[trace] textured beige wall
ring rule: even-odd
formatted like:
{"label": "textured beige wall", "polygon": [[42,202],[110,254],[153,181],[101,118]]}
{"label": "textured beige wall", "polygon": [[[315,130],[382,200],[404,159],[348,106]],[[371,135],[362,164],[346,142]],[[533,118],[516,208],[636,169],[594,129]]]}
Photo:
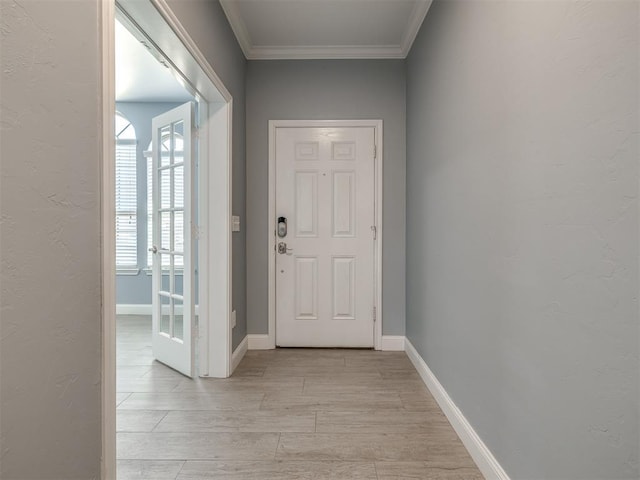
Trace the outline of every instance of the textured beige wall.
{"label": "textured beige wall", "polygon": [[0,2],[0,261],[0,381],[1,479],[55,479],[66,480],[99,478],[101,434],[100,353],[101,304],[100,227],[100,96],[99,5],[97,0],[20,1],[4,0]]}

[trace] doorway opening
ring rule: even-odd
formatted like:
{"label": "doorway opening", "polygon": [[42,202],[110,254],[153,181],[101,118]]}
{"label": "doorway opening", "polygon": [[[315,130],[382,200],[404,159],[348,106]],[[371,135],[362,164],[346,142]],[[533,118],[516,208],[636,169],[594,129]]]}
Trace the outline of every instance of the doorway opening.
{"label": "doorway opening", "polygon": [[141,378],[146,367],[159,367],[159,362],[190,377],[196,376],[195,361],[197,346],[197,320],[191,306],[198,298],[197,239],[191,233],[190,225],[197,222],[198,201],[197,184],[198,145],[195,137],[198,99],[171,69],[124,13],[117,11],[115,25],[116,66],[115,165],[115,236],[117,340],[117,392],[120,397],[132,390],[132,379]]}
{"label": "doorway opening", "polygon": [[[122,0],[102,2],[103,60],[103,339],[103,478],[114,478],[116,474],[116,403],[140,401],[155,371],[170,372],[161,376],[182,381],[191,376],[227,377],[231,372],[231,177],[231,96],[163,0]],[[116,45],[129,55],[130,68],[122,67]],[[135,413],[131,419],[140,420]]]}

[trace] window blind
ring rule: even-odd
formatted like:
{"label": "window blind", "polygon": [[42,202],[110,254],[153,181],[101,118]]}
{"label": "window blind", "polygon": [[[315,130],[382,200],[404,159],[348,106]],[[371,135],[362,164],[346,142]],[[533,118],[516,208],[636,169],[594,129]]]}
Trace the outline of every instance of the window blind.
{"label": "window blind", "polygon": [[115,178],[116,228],[116,267],[137,267],[137,196],[136,173],[136,140],[123,140],[117,139],[116,144]]}

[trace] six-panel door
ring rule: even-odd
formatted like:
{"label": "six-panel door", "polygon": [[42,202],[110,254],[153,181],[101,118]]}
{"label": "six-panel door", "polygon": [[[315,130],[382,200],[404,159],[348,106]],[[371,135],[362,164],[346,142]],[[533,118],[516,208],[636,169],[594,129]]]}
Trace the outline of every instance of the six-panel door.
{"label": "six-panel door", "polygon": [[283,237],[276,236],[276,342],[277,346],[322,347],[373,347],[374,267],[374,243],[375,207],[374,202],[375,140],[373,127],[308,128],[278,127],[276,131],[276,216],[286,218],[287,234]]}

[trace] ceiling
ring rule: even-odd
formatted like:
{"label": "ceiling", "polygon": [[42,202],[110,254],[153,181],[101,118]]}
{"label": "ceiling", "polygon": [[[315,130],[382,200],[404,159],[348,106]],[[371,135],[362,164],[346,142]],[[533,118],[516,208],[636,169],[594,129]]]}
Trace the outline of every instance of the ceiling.
{"label": "ceiling", "polygon": [[116,57],[115,61],[116,79],[116,101],[121,102],[185,102],[193,99],[169,68],[163,65],[152,54],[149,49],[118,21],[116,21],[115,34]]}
{"label": "ceiling", "polygon": [[[219,0],[247,59],[344,59],[367,58],[405,58],[431,4],[431,0]],[[148,42],[139,34],[135,35],[120,22],[116,21],[115,35],[116,53],[116,102],[185,102],[193,99],[168,66],[163,66],[161,56],[154,56]]]}
{"label": "ceiling", "polygon": [[308,59],[405,58],[431,4],[431,0],[219,0],[247,59]]}

